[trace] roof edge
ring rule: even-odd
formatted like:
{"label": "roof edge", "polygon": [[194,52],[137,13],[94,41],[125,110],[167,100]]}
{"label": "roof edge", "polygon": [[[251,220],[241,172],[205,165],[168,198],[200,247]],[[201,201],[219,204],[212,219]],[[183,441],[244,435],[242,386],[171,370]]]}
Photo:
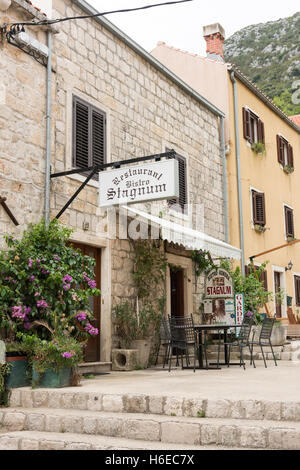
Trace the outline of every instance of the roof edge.
{"label": "roof edge", "polygon": [[[156,59],[141,46],[128,36],[112,23],[104,17],[97,17],[92,18],[99,23],[121,40],[144,59],[163,74],[204,106],[215,115],[219,117],[225,118],[225,114],[202,96]],[[75,5],[76,5],[88,14],[92,15],[98,13],[98,11],[84,0],[72,0]]]}
{"label": "roof edge", "polygon": [[257,96],[274,112],[281,118],[289,125],[300,134],[300,127],[295,124],[290,118],[290,117],[283,112],[279,107],[275,105],[275,103],[252,82],[233,64],[228,64],[228,72],[234,72],[235,76],[248,88]]}

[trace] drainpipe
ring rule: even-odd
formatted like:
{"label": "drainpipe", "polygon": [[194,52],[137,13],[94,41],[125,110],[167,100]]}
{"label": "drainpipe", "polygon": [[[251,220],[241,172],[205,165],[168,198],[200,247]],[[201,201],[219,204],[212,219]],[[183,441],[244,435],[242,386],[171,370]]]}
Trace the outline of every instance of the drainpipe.
{"label": "drainpipe", "polygon": [[228,198],[228,194],[227,171],[227,162],[226,158],[225,137],[225,129],[224,125],[225,122],[224,117],[220,117],[220,128],[221,148],[221,152],[223,164],[223,186],[224,208],[225,230],[225,239],[226,243],[230,244],[229,229],[229,221]]}
{"label": "drainpipe", "polygon": [[234,109],[235,134],[236,156],[237,172],[238,194],[239,215],[240,237],[241,259],[241,271],[244,276],[245,274],[245,259],[244,236],[243,214],[242,199],[241,176],[240,153],[240,147],[239,124],[238,112],[237,91],[237,83],[235,77],[234,70],[231,73],[231,80],[233,84]]}
{"label": "drainpipe", "polygon": [[49,226],[50,218],[50,183],[51,161],[51,102],[51,81],[52,59],[52,32],[48,30],[48,59],[47,64],[46,93],[47,93],[46,98],[46,157],[45,180],[45,224],[47,228]]}

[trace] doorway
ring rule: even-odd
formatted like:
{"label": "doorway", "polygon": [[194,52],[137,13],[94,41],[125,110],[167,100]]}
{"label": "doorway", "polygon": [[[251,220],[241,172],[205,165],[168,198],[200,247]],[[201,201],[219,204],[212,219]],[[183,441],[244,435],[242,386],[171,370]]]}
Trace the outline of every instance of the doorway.
{"label": "doorway", "polygon": [[[274,271],[274,278],[275,296],[280,293],[281,287],[281,273],[276,271]],[[275,304],[276,318],[282,318],[282,305],[280,300],[276,297],[275,298]]]}
{"label": "doorway", "polygon": [[[96,285],[96,288],[100,289],[101,285],[101,249],[86,245],[74,243],[71,244],[75,249],[79,249],[85,255],[95,259],[96,263],[94,269]],[[90,338],[87,344],[84,355],[84,362],[100,362],[100,335]],[[93,312],[95,320],[90,323],[100,332],[101,310],[101,295],[96,297],[90,297],[90,308]]]}
{"label": "doorway", "polygon": [[184,308],[185,303],[184,300],[184,272],[183,268],[178,270],[170,272],[171,294],[171,317],[182,317],[185,315]]}

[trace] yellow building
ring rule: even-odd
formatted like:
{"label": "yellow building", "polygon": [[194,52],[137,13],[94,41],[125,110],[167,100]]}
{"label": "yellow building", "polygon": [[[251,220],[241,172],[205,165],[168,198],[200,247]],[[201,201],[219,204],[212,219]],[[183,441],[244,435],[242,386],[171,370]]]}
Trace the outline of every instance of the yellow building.
{"label": "yellow building", "polygon": [[[201,94],[220,108],[226,114],[226,124],[225,128],[227,161],[227,189],[228,199],[226,206],[228,219],[227,240],[234,246],[239,246],[243,252],[241,270],[247,274],[251,258],[256,266],[268,261],[263,278],[267,290],[273,294],[267,307],[268,313],[284,319],[288,319],[288,304],[292,306],[294,314],[300,313],[300,243],[294,243],[294,239],[300,238],[300,127],[284,113],[236,67],[224,62],[223,55],[224,29],[218,24],[204,27],[204,36],[207,43],[207,57],[202,57],[179,50],[161,43],[151,52],[154,56]],[[285,247],[256,257],[255,256],[281,246]]]}

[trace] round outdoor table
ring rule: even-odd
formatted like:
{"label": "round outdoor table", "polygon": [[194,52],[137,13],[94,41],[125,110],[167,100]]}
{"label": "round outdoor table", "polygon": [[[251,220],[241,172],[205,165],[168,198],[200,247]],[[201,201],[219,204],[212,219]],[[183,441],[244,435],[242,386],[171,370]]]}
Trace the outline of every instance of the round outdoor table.
{"label": "round outdoor table", "polygon": [[[228,330],[233,329],[239,328],[242,326],[237,324],[229,325],[213,324],[211,325],[194,325],[194,329],[197,331],[199,340],[199,346],[198,350],[199,352],[198,359],[199,365],[198,369],[203,369],[207,370],[207,369],[203,364],[203,353],[202,340],[204,331],[220,331],[218,330],[224,331],[224,349],[225,363],[219,363],[219,366],[221,365],[228,366],[229,362],[228,348],[226,344],[227,340]],[[218,370],[221,368],[219,367],[208,367],[208,370]],[[241,365],[240,364],[229,364],[232,365]],[[189,369],[189,367],[184,367],[184,369]],[[210,365],[218,365],[213,363]]]}

